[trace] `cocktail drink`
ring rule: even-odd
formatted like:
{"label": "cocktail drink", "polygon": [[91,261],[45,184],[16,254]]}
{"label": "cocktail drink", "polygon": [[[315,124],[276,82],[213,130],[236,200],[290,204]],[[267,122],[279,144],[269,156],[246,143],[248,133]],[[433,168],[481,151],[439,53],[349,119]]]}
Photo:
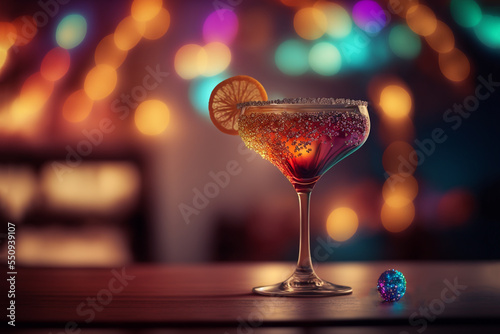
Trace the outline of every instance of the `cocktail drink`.
{"label": "cocktail drink", "polygon": [[[253,288],[254,292],[262,295],[305,296],[330,296],[347,294],[353,292],[350,287],[330,283],[319,278],[313,270],[310,251],[309,208],[310,195],[315,185],[322,175],[338,162],[360,148],[369,135],[370,125],[366,102],[343,99],[322,98],[324,99],[290,99],[271,101],[249,101],[237,104],[239,112],[236,125],[224,132],[232,134],[237,131],[247,147],[259,153],[262,157],[275,165],[289,180],[298,194],[300,210],[300,242],[298,263],[293,274],[283,282],[271,285]],[[237,86],[234,90],[239,91],[241,87]]]}

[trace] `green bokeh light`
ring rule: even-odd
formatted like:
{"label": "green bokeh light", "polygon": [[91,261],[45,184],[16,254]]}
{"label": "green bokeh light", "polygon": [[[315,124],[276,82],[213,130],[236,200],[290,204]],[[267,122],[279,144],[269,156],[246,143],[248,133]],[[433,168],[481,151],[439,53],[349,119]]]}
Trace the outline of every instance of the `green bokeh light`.
{"label": "green bokeh light", "polygon": [[491,15],[484,15],[480,23],[474,29],[475,33],[478,38],[482,43],[491,48],[496,48],[496,49],[500,48],[500,17]]}
{"label": "green bokeh light", "polygon": [[418,56],[421,50],[421,41],[419,37],[405,25],[395,25],[391,30],[389,34],[389,45],[392,51],[399,57],[405,59],[413,59]]}
{"label": "green bokeh light", "polygon": [[360,28],[355,27],[348,36],[344,37],[340,42],[336,43],[342,57],[342,63],[344,68],[365,69],[372,65],[370,57],[373,45],[372,44],[373,40],[368,37]]}
{"label": "green bokeh light", "polygon": [[223,73],[218,75],[210,77],[202,77],[192,80],[190,84],[189,91],[189,98],[192,105],[198,113],[208,119],[210,118],[208,108],[209,101],[211,93],[215,86],[225,79],[229,78],[229,75]]}
{"label": "green bokeh light", "polygon": [[330,76],[336,74],[341,68],[342,64],[341,55],[339,51],[335,46],[330,43],[326,42],[320,42],[312,47],[309,53],[309,63],[312,69],[318,74],[326,76]]}
{"label": "green bokeh light", "polygon": [[295,76],[303,74],[307,71],[309,67],[308,62],[308,49],[306,45],[302,42],[297,40],[287,40],[278,46],[275,55],[275,62],[278,68],[284,73],[288,75]]}
{"label": "green bokeh light", "polygon": [[58,45],[63,48],[67,49],[71,49],[77,46],[82,42],[86,35],[87,31],[87,23],[84,17],[78,14],[71,14],[64,17],[58,25],[56,31],[56,40]]}
{"label": "green bokeh light", "polygon": [[450,4],[451,13],[456,23],[464,27],[473,27],[479,24],[481,20],[482,16],[482,11],[478,4],[473,0],[452,0]]}

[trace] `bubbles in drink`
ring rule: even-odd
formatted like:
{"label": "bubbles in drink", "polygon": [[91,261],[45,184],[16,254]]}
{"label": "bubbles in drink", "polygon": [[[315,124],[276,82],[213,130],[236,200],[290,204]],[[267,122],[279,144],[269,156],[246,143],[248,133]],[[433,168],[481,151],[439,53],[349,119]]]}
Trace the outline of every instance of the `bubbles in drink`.
{"label": "bubbles in drink", "polygon": [[287,178],[293,183],[301,183],[314,182],[331,167],[361,146],[367,138],[369,130],[369,122],[366,116],[349,110],[318,112],[284,112],[280,113],[266,112],[254,112],[247,115],[241,115],[239,119],[239,133],[246,146],[260,154],[263,158],[271,162],[278,167]]}

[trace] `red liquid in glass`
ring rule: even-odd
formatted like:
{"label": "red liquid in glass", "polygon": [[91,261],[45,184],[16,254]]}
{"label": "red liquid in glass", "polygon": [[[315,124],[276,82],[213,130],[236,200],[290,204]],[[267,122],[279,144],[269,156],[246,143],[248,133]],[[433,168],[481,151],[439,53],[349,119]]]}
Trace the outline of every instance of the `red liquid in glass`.
{"label": "red liquid in glass", "polygon": [[369,129],[369,121],[367,117],[358,112],[337,109],[333,111],[311,112],[283,112],[279,113],[269,112],[254,112],[239,117],[239,133],[247,147],[255,151],[278,167],[282,172],[296,188],[312,188],[318,179],[328,170],[338,162],[359,148],[367,140]]}

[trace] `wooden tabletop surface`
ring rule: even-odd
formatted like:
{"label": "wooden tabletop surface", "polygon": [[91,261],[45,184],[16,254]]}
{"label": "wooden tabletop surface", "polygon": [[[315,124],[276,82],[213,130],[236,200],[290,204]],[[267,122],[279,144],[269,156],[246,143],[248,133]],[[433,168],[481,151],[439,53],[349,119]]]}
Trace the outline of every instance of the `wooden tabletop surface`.
{"label": "wooden tabletop surface", "polygon": [[[354,291],[351,295],[333,297],[299,298],[258,296],[251,293],[251,287],[282,281],[292,272],[294,265],[290,263],[241,263],[186,265],[132,265],[121,268],[77,268],[19,268],[16,277],[16,323],[17,327],[42,328],[78,328],[82,327],[113,328],[231,327],[246,328],[292,326],[308,327],[331,326],[409,326],[415,331],[432,324],[463,326],[479,325],[500,326],[500,262],[408,262],[400,263],[372,262],[358,263],[321,264],[315,266],[319,276],[334,283],[352,286]],[[407,293],[398,303],[383,303],[376,290],[376,283],[380,273],[389,268],[397,269],[405,274],[407,281]],[[1,284],[2,295],[7,288],[4,280]]]}

